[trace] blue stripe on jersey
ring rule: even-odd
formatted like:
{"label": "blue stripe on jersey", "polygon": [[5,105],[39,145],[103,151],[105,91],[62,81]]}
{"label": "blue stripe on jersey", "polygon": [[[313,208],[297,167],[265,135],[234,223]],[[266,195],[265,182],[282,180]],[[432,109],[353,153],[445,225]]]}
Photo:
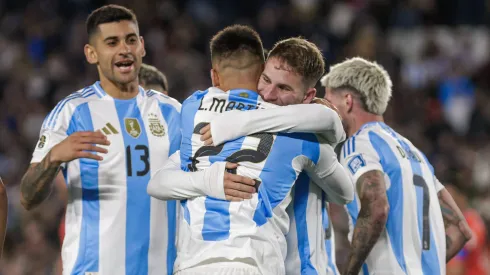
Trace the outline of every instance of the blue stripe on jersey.
{"label": "blue stripe on jersey", "polygon": [[369,272],[368,267],[366,263],[364,263],[362,267],[362,271],[364,275],[369,275]]}
{"label": "blue stripe on jersey", "polygon": [[301,274],[318,274],[315,268],[311,262],[311,255],[309,243],[308,229],[307,218],[307,208],[309,193],[310,179],[305,172],[301,172],[298,177],[295,184],[294,201],[294,216],[296,223],[296,228],[298,244],[298,251],[300,259],[301,265]]}
{"label": "blue stripe on jersey", "polygon": [[352,139],[352,149],[353,147],[352,152],[353,152],[357,151],[355,149],[355,136],[353,136]]}
{"label": "blue stripe on jersey", "polygon": [[347,155],[350,155],[352,153],[351,149],[351,145],[352,139],[348,139],[347,144]]}
{"label": "blue stripe on jersey", "polygon": [[403,188],[401,170],[400,164],[395,154],[391,149],[387,142],[374,132],[370,131],[368,135],[371,143],[379,156],[381,165],[384,171],[389,177],[391,182],[391,186],[387,191],[387,195],[390,209],[386,226],[387,232],[390,239],[393,251],[399,265],[406,275],[406,264],[403,247],[403,234],[401,234],[401,230],[403,227]]}
{"label": "blue stripe on jersey", "polygon": [[[147,185],[150,179],[151,171],[149,164],[150,155],[148,140],[144,122],[141,116],[137,103],[137,98],[126,100],[122,100],[114,99],[115,105],[119,120],[125,148],[126,161],[130,160],[127,164],[126,178],[127,190],[126,215],[126,274],[148,274],[148,254],[150,234],[150,222],[151,200],[146,191]],[[133,123],[132,128],[136,130],[139,123],[139,136],[135,137],[129,134],[126,123],[130,123],[128,119],[132,119]]]}
{"label": "blue stripe on jersey", "polygon": [[[257,225],[261,226],[266,223],[268,218],[272,217],[273,210],[278,204],[282,202],[294,183],[297,177],[295,170],[291,167],[293,159],[299,155],[303,155],[313,161],[316,166],[319,158],[319,145],[315,136],[311,134],[280,134],[277,135],[265,164],[259,177],[263,183],[259,186],[258,195],[258,203],[253,218]],[[280,176],[269,171],[284,171]]]}
{"label": "blue stripe on jersey", "polygon": [[326,232],[327,230],[331,232],[329,239],[325,239],[325,245],[327,256],[327,268],[331,272],[326,272],[329,273],[333,273],[334,275],[338,275],[338,270],[337,272],[336,264],[333,260],[334,258],[333,256],[335,252],[333,249],[332,244],[335,240],[332,238],[333,230],[329,215],[327,209],[325,201],[326,200],[326,196],[325,192],[322,191],[322,212],[323,228]]}
{"label": "blue stripe on jersey", "polygon": [[[430,222],[429,224],[430,244],[423,244],[422,243],[422,247],[430,245],[429,250],[422,249],[422,266],[423,274],[440,274],[440,270],[437,252],[433,235],[430,229]],[[409,145],[404,140],[400,139],[396,133],[390,127],[385,124],[382,124],[383,129],[384,129],[392,135],[404,149],[410,162],[413,174],[420,176],[423,180],[423,175],[421,165],[416,159],[415,154],[418,152],[413,152]],[[429,188],[426,186],[414,186],[416,192],[417,204],[418,221],[419,235],[422,242],[423,238],[423,228],[424,216],[423,212],[424,200],[424,195],[429,196],[428,190],[424,193],[424,188]],[[429,217],[425,217],[428,219],[427,222],[429,221]],[[426,202],[430,203],[430,199]],[[426,206],[428,208],[430,204]]]}
{"label": "blue stripe on jersey", "polygon": [[[182,141],[180,149],[181,151],[181,169],[185,171],[189,171],[188,164],[192,161],[188,158],[192,157],[192,138],[194,127],[194,119],[203,98],[208,92],[208,90],[204,91],[197,91],[187,99],[186,99],[182,105],[181,112],[181,125]],[[184,210],[184,218],[190,225],[190,213],[188,209],[186,204],[187,200],[182,200],[181,204]]]}
{"label": "blue stripe on jersey", "polygon": [[[205,204],[206,211],[204,217],[204,223],[202,231],[202,236],[204,240],[209,240],[213,241],[224,240],[229,237],[230,225],[230,221],[229,208],[230,202],[210,197],[206,197]],[[258,94],[248,90],[238,89],[228,91],[229,99],[239,103],[256,106],[257,104]],[[222,151],[225,155],[228,152],[232,153],[240,150],[246,137],[242,137],[231,142],[224,144]],[[211,164],[217,161],[223,160],[223,155],[221,154],[216,156],[210,156],[209,160]],[[246,94],[246,97],[239,96]]]}
{"label": "blue stripe on jersey", "polygon": [[[160,103],[160,107],[163,117],[167,124],[169,141],[170,145],[169,152],[169,157],[179,149],[181,143],[180,120],[180,115],[176,108],[170,104]],[[167,257],[167,270],[168,274],[173,274],[173,265],[175,261],[176,257],[175,236],[176,238],[176,227],[177,223],[176,218],[176,201],[167,201],[168,234]]]}
{"label": "blue stripe on jersey", "polygon": [[[99,162],[88,158],[79,158],[80,166],[80,174],[82,190],[82,219],[79,249],[77,259],[71,274],[85,274],[85,272],[99,272],[99,230],[100,212],[98,184],[98,174]],[[70,135],[78,131],[94,131],[94,129],[88,103],[83,103],[76,108],[73,114],[66,135]]]}

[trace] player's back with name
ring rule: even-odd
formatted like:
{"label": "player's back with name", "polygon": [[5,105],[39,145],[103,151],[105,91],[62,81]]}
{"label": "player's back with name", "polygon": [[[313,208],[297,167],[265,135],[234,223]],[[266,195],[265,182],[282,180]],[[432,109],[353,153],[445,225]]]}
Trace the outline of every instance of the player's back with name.
{"label": "player's back with name", "polygon": [[[200,128],[221,112],[221,107],[216,109],[217,101],[221,100],[224,112],[232,101],[236,106],[251,105],[243,111],[252,110],[261,102],[261,106],[267,106],[256,93],[244,90],[232,90],[226,93],[213,87],[205,91],[196,93],[182,104],[182,132],[181,161],[183,170],[204,169],[216,161],[225,161],[238,162],[240,166],[235,173],[250,177],[261,183],[257,193],[252,199],[239,202],[229,202],[209,197],[199,197],[184,202],[183,232],[190,235],[185,238],[179,238],[179,248],[184,248],[185,252],[180,251],[176,269],[185,268],[213,258],[244,259],[252,259],[266,274],[275,274],[284,270],[284,261],[286,254],[285,236],[290,225],[285,209],[291,200],[290,191],[298,175],[304,167],[304,157],[316,163],[319,157],[319,145],[315,136],[307,134],[272,134],[262,133],[237,139],[220,146],[203,146],[198,133]],[[263,252],[256,254],[259,247]]]}

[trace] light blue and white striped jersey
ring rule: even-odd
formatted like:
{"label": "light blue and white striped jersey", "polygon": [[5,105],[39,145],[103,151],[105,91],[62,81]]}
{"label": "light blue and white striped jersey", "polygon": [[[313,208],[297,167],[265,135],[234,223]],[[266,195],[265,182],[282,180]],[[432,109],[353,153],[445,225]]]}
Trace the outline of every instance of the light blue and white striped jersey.
{"label": "light blue and white striped jersey", "polygon": [[303,171],[323,176],[330,175],[337,165],[336,155],[330,146],[318,143],[316,136],[311,134],[274,134],[262,133],[240,138],[219,146],[204,146],[198,131],[220,113],[236,109],[244,111],[275,106],[262,101],[256,92],[238,89],[226,93],[216,88],[195,93],[183,103],[181,116],[182,128],[181,163],[184,170],[193,171],[206,168],[216,161],[225,161],[238,162],[240,166],[235,173],[255,179],[260,184],[257,193],[251,199],[238,202],[231,202],[208,197],[198,197],[183,202],[183,219],[179,227],[178,252],[175,267],[176,271],[209,263],[231,261],[257,266],[262,274],[284,274],[287,248],[285,237],[289,229],[289,220],[286,209],[291,200],[291,190],[299,174]]}
{"label": "light blue and white striped jersey", "polygon": [[40,162],[53,146],[57,144],[73,133],[80,131],[102,131],[111,143],[107,148],[108,152],[101,162],[83,158],[69,162],[62,170],[67,184],[69,196],[65,223],[66,233],[62,247],[63,274],[93,274],[97,275],[110,274],[144,275],[151,274],[171,274],[175,257],[176,201],[166,202],[151,198],[147,193],[147,185],[152,174],[167,161],[168,156],[178,150],[181,142],[180,125],[180,104],[175,100],[158,92],[141,90],[135,98],[126,100],[115,99],[106,94],[98,82],[96,83],[70,95],[58,103],[45,120],[42,126],[39,141],[33,154],[32,163]]}
{"label": "light blue and white striped jersey", "polygon": [[287,208],[287,212],[290,218],[290,229],[286,237],[288,248],[287,257],[285,262],[286,266],[286,275],[311,275],[318,274],[339,275],[335,260],[335,247],[334,234],[328,214],[326,204],[326,195],[324,191],[314,183],[310,179],[306,173],[301,173],[298,178],[292,192],[292,202]]}
{"label": "light blue and white striped jersey", "polygon": [[[390,208],[386,227],[363,266],[362,273],[367,274],[423,274],[427,275],[446,274],[445,256],[446,258],[445,230],[437,194],[443,187],[434,175],[433,168],[423,153],[416,148],[412,143],[382,122],[373,122],[365,124],[354,136],[349,138],[343,146],[340,155],[342,164],[349,170],[352,179],[355,183],[363,173],[373,170],[384,171],[388,198]],[[351,218],[351,225],[354,226],[361,206],[357,193],[355,200],[346,206]]]}

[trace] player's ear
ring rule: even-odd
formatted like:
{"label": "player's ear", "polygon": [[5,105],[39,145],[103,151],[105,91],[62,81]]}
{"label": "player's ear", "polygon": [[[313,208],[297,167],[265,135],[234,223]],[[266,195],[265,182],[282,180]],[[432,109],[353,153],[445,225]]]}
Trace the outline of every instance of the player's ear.
{"label": "player's ear", "polygon": [[210,71],[212,83],[213,87],[219,87],[220,85],[219,77],[218,72],[214,69],[212,68]]}
{"label": "player's ear", "polygon": [[303,103],[307,104],[311,103],[311,102],[316,95],[316,91],[317,92],[315,88],[308,88],[303,99]]}
{"label": "player's ear", "polygon": [[346,109],[348,113],[352,111],[354,103],[354,97],[349,93],[345,93],[344,98]]}
{"label": "player's ear", "polygon": [[143,50],[142,55],[142,57],[146,56],[146,52],[145,47],[144,40],[142,36],[140,36],[140,42],[142,46],[142,52]]}
{"label": "player's ear", "polygon": [[98,59],[97,54],[93,46],[89,44],[86,44],[84,47],[84,51],[86,58],[87,62],[91,64],[96,64],[98,63]]}

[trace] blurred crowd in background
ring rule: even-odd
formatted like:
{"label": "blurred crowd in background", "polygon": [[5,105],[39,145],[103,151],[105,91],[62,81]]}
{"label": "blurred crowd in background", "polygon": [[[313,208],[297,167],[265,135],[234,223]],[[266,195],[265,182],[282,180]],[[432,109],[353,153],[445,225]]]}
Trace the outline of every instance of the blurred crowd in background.
{"label": "blurred crowd in background", "polygon": [[[323,52],[327,64],[331,65],[348,57],[358,56],[377,61],[387,69],[394,82],[393,98],[386,114],[387,123],[409,139],[425,153],[434,166],[438,178],[445,184],[453,186],[461,208],[475,208],[490,226],[490,0],[351,0],[345,1],[323,0],[174,0],[122,0],[110,2],[130,7],[137,14],[147,53],[144,62],[155,66],[166,74],[169,82],[169,95],[181,101],[193,92],[210,86],[209,71],[210,67],[208,43],[212,35],[225,26],[235,23],[247,24],[255,27],[262,37],[265,47],[269,49],[280,39],[300,35],[317,44]],[[62,179],[57,179],[56,187],[49,200],[36,210],[25,212],[19,202],[19,182],[28,165],[44,118],[60,99],[81,88],[91,84],[97,80],[97,71],[84,60],[83,47],[86,42],[85,19],[92,10],[109,2],[91,0],[0,0],[0,174],[8,188],[9,202],[8,232],[3,257],[0,261],[0,275],[42,275],[59,274],[59,226],[66,202],[66,192]],[[339,264],[345,254],[345,242],[338,241]],[[333,213],[333,219],[342,219],[342,215]],[[336,228],[340,233],[348,228]],[[324,90],[318,87],[321,97]]]}

